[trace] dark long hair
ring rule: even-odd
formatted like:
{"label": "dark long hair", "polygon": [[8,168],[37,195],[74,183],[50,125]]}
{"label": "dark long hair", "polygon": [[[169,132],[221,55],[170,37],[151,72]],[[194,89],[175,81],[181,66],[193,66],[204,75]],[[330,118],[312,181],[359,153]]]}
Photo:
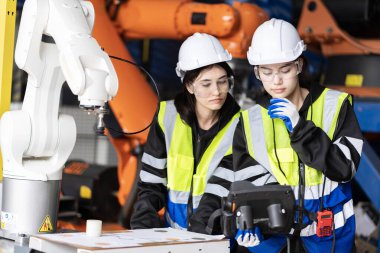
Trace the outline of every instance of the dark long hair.
{"label": "dark long hair", "polygon": [[221,62],[214,64],[205,66],[197,69],[191,70],[186,72],[182,82],[183,86],[182,91],[179,92],[174,99],[174,103],[176,107],[177,112],[179,113],[181,117],[187,124],[191,125],[191,123],[195,121],[196,114],[195,113],[195,104],[196,100],[195,96],[188,91],[186,87],[192,84],[203,70],[211,68],[216,65],[221,67],[225,70],[228,77],[234,76],[233,71],[229,65],[225,62]]}

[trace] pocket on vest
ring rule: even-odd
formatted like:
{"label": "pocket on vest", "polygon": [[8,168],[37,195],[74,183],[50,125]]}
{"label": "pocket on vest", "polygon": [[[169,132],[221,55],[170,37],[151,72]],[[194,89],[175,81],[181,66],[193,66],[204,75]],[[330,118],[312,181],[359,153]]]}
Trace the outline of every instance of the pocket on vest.
{"label": "pocket on vest", "polygon": [[[277,156],[283,172],[286,176],[286,184],[293,186],[298,184],[299,177],[298,174],[298,170],[295,170],[295,162],[298,160],[296,159],[294,150],[291,148],[277,148],[276,150]],[[274,160],[277,168],[277,161],[274,150],[273,149],[273,153],[272,157],[276,160]],[[298,163],[297,166],[298,168]]]}
{"label": "pocket on vest", "polygon": [[180,191],[189,191],[190,189],[191,178],[193,174],[194,158],[189,156],[179,155],[174,156],[176,157],[168,157],[168,172],[167,170],[168,187],[173,190]]}

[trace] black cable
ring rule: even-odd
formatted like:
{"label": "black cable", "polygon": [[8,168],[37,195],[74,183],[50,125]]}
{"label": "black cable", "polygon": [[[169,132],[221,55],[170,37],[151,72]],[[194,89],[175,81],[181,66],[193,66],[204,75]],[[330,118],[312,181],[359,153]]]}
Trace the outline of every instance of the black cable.
{"label": "black cable", "polygon": [[114,132],[125,135],[131,135],[140,133],[146,130],[152,125],[152,120],[151,123],[144,128],[138,131],[134,132],[126,132],[120,131],[111,127],[107,126],[105,127],[108,129]]}
{"label": "black cable", "polygon": [[335,224],[333,219],[333,240],[332,244],[331,253],[334,253],[335,249],[335,244],[336,240],[335,235]]}
{"label": "black cable", "polygon": [[310,109],[311,113],[311,121],[313,121],[313,98],[311,90],[311,88],[309,92],[310,96],[310,103],[311,111]]}
{"label": "black cable", "polygon": [[105,3],[105,8],[108,13],[109,11],[109,10],[112,4],[113,4],[113,0],[106,0]]}
{"label": "black cable", "polygon": [[324,168],[323,173],[324,179],[323,181],[322,194],[320,201],[320,211],[322,211],[324,207],[323,204],[324,200],[323,202],[324,194],[326,180],[325,171],[326,171]]}
{"label": "black cable", "polygon": [[133,62],[129,60],[115,56],[109,55],[110,58],[114,58],[114,59],[129,63],[130,64],[134,65],[144,72],[152,81],[153,83],[158,97],[160,97],[158,88],[154,78],[151,75],[145,68],[140,65]]}
{"label": "black cable", "polygon": [[276,141],[275,128],[274,124],[274,120],[272,118],[272,124],[273,134],[273,138],[274,150],[276,159],[280,170],[284,177],[286,178],[286,176],[281,167],[279,159],[277,154]]}
{"label": "black cable", "polygon": [[[109,55],[109,57],[114,59],[128,63],[134,65],[144,72],[151,80],[152,81],[155,88],[156,93],[158,97],[158,104],[160,100],[160,98],[159,91],[156,83],[154,79],[151,75],[145,68],[140,65],[126,59],[115,56]],[[152,125],[153,119],[152,120],[147,126],[140,130],[133,132],[128,132],[120,131],[109,126],[104,126],[108,129],[117,133],[124,135],[131,135],[140,133],[146,130]]]}
{"label": "black cable", "polygon": [[116,0],[118,1],[112,0],[106,0],[105,5],[105,7],[106,11],[111,19],[111,20],[115,20],[117,18],[121,5],[125,3],[127,1],[125,0]]}

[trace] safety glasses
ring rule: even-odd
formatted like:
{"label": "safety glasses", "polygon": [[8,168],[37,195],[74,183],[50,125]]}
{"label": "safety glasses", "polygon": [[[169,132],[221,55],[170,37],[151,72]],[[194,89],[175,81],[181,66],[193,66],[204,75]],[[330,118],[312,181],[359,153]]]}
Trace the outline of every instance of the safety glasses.
{"label": "safety glasses", "polygon": [[203,80],[199,82],[195,82],[192,84],[194,91],[195,95],[205,98],[210,97],[214,95],[218,95],[220,93],[225,93],[229,92],[232,88],[234,83],[234,79],[232,75],[231,77],[224,77],[214,81],[208,80],[207,81]]}
{"label": "safety glasses", "polygon": [[280,67],[278,71],[274,71],[271,69],[266,67],[260,66],[255,66],[254,69],[255,74],[256,78],[262,81],[263,82],[272,82],[274,79],[276,75],[283,80],[295,78],[293,77],[297,76],[300,72],[301,74],[301,68],[299,60],[295,60],[297,61],[291,62],[281,67]]}

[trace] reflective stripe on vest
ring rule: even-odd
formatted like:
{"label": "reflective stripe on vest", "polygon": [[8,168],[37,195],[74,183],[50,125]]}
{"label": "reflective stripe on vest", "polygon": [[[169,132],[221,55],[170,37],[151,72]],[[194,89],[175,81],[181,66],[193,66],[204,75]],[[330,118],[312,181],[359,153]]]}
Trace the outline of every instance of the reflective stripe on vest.
{"label": "reflective stripe on vest", "polygon": [[[272,120],[268,115],[268,110],[256,104],[250,109],[242,113],[243,123],[247,141],[248,150],[251,156],[267,169],[277,180],[280,184],[284,185],[297,186],[299,178],[298,171],[298,157],[296,153],[292,148],[290,144],[290,138],[284,123],[281,119],[273,119],[274,126]],[[332,90],[326,88],[317,100],[309,108],[307,119],[310,120],[312,114],[314,124],[324,130],[332,140],[340,110],[340,109],[348,94]],[[318,186],[323,182],[323,177],[321,172],[305,165],[305,177],[306,185],[311,187],[312,192],[309,197],[318,196],[322,196],[314,193],[319,193]],[[280,170],[273,145],[276,145],[276,152],[281,165],[282,173]],[[274,141],[274,135],[273,128],[277,137]],[[325,193],[329,193],[325,188]],[[332,189],[335,187],[332,185]]]}
{"label": "reflective stripe on vest", "polygon": [[162,159],[156,158],[146,153],[144,153],[142,158],[142,162],[153,167],[157,169],[162,170],[166,168],[166,159]]}
{"label": "reflective stripe on vest", "polygon": [[193,205],[194,209],[198,207],[201,198],[203,194],[208,180],[211,176],[226,153],[231,152],[232,140],[233,134],[239,118],[239,112],[234,116],[223,129],[219,131],[203,154],[194,175],[194,162],[192,136],[192,129],[180,117],[175,108],[173,101],[165,101],[160,103],[160,110],[158,116],[158,122],[164,133],[165,137],[167,156],[167,185],[170,204],[172,208],[168,212],[171,219],[166,219],[169,223],[169,225],[176,224],[186,228],[186,207],[190,192],[190,186],[192,181]]}

